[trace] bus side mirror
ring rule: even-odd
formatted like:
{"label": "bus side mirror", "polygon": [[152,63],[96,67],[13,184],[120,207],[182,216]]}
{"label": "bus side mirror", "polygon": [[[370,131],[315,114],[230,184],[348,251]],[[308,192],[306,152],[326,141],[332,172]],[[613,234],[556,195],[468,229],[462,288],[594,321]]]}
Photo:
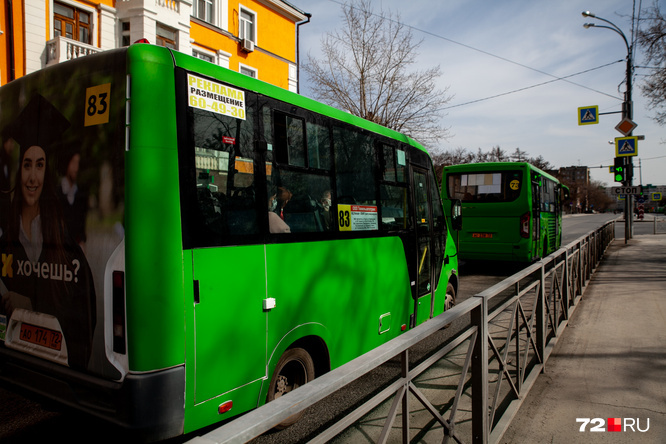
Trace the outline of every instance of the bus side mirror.
{"label": "bus side mirror", "polygon": [[451,209],[451,213],[452,229],[458,231],[462,229],[462,204],[460,200],[456,199],[452,201]]}

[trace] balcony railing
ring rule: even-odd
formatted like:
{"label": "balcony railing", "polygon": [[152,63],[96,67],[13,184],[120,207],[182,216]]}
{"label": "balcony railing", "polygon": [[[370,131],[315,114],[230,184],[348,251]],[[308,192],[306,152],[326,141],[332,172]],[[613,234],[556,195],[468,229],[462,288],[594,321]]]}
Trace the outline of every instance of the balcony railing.
{"label": "balcony railing", "polygon": [[159,8],[163,8],[176,13],[180,13],[180,0],[121,0],[116,4],[120,9],[125,8],[130,6],[133,7],[148,5],[154,3],[155,6]]}
{"label": "balcony railing", "polygon": [[176,0],[155,0],[155,5],[159,7],[162,7],[175,12],[178,13],[180,12],[180,2]]}
{"label": "balcony railing", "polygon": [[93,46],[60,36],[46,42],[46,66],[48,66],[80,57],[96,53],[101,51],[101,49]]}

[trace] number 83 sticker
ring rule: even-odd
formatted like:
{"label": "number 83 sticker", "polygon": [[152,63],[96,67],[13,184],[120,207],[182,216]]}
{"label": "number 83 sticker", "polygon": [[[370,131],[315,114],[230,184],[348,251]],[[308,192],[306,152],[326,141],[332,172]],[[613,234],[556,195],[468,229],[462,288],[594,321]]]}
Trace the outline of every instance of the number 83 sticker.
{"label": "number 83 sticker", "polygon": [[109,121],[110,93],[111,85],[112,84],[108,83],[92,87],[86,89],[85,117],[84,126],[90,126],[108,123]]}

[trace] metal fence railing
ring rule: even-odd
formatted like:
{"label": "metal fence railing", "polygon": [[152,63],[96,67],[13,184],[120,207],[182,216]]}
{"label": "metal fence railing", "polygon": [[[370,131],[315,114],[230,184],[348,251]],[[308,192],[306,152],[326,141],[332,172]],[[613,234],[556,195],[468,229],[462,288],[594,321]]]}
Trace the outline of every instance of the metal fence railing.
{"label": "metal fence railing", "polygon": [[[407,442],[411,440],[448,442],[498,443],[544,366],[582,296],[593,273],[608,246],[614,238],[615,222],[611,222],[560,249],[546,258],[457,305],[452,309],[356,359],[261,407],[202,436],[192,439],[190,443],[238,443],[250,441],[291,416],[304,410],[398,356],[399,376],[371,396],[344,417],[309,439],[311,443],[332,442]],[[430,355],[415,363],[410,362],[410,351],[424,339],[439,333],[447,326],[461,319],[466,326],[450,337]]]}
{"label": "metal fence railing", "polygon": [[666,234],[666,216],[662,216],[655,214],[653,219],[654,227],[653,233],[656,234]]}

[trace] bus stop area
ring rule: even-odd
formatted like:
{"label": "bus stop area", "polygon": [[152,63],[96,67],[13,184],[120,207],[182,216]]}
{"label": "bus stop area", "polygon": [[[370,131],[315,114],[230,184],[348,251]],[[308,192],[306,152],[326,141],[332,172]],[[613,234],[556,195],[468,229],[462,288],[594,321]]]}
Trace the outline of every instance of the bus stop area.
{"label": "bus stop area", "polygon": [[599,443],[621,442],[630,443],[663,443],[666,435],[666,266],[666,234],[635,236],[627,242],[618,238],[609,246],[580,303],[546,365],[544,373],[539,376],[501,440],[505,443],[567,443],[576,442]]}

